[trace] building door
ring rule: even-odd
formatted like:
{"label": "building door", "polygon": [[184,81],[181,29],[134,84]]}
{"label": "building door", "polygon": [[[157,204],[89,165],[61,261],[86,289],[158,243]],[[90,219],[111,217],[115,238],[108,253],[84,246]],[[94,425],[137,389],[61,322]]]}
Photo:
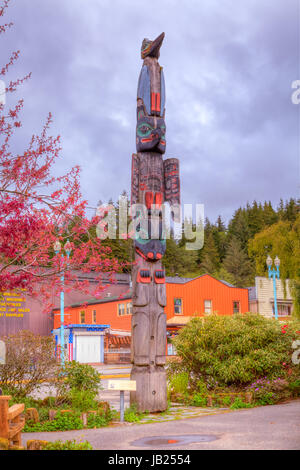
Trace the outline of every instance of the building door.
{"label": "building door", "polygon": [[99,335],[98,336],[90,335],[77,335],[76,338],[76,360],[81,363],[95,363],[104,362],[103,337]]}

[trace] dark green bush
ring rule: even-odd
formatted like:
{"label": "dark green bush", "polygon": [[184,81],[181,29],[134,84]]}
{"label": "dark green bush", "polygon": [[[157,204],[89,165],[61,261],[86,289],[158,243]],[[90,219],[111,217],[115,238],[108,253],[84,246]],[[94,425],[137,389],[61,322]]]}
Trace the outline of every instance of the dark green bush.
{"label": "dark green bush", "polygon": [[170,374],[176,369],[187,372],[190,378],[190,385],[196,389],[196,383],[200,380],[206,384],[210,390],[219,387],[235,386],[240,387],[250,383],[256,379],[265,376],[269,378],[286,374],[287,366],[291,369],[298,367],[291,362],[292,348],[292,342],[299,336],[295,333],[299,328],[299,324],[290,323],[283,333],[280,323],[271,319],[267,319],[257,314],[247,314],[231,316],[219,316],[213,315],[202,319],[194,318],[187,324],[173,340],[178,356],[182,359],[180,364],[171,365]]}
{"label": "dark green bush", "polygon": [[271,392],[265,392],[265,393],[261,395],[260,399],[257,400],[256,404],[257,404],[261,406],[268,405],[272,405],[275,403],[274,400],[274,394]]}
{"label": "dark green bush", "polygon": [[289,384],[289,388],[294,396],[300,396],[300,378]]}
{"label": "dark green bush", "polygon": [[271,379],[265,377],[257,380],[247,387],[248,391],[252,392],[254,401],[259,405],[273,404],[283,399],[290,398],[292,394],[287,380],[279,377]]}
{"label": "dark green bush", "polygon": [[232,405],[229,407],[232,409],[251,408],[255,406],[254,404],[246,403],[239,397],[236,397]]}
{"label": "dark green bush", "polygon": [[90,410],[97,409],[98,405],[98,404],[95,400],[95,394],[93,391],[85,390],[78,390],[74,388],[70,390],[70,395],[71,399],[72,409],[77,410],[84,412]]}
{"label": "dark green bush", "polygon": [[207,403],[207,398],[200,393],[195,393],[197,394],[194,394],[190,403],[193,406],[206,407]]}
{"label": "dark green bush", "polygon": [[186,372],[181,372],[176,374],[176,373],[169,376],[169,380],[168,387],[170,392],[183,394],[187,391],[189,383],[189,374]]}
{"label": "dark green bush", "polygon": [[56,377],[56,397],[54,407],[62,405],[69,405],[74,409],[82,411],[86,411],[89,409],[95,409],[95,399],[101,389],[102,390],[100,374],[91,366],[87,364],[82,364],[75,361],[65,363],[65,367],[59,370]]}
{"label": "dark green bush", "polygon": [[125,409],[124,414],[124,420],[127,422],[140,422],[148,413],[146,412],[142,413],[137,411],[137,408],[135,404],[132,404],[131,406]]}
{"label": "dark green bush", "polygon": [[29,420],[25,422],[24,432],[32,432],[55,431],[63,431],[70,430],[83,429],[83,423],[80,417],[79,413],[75,412],[65,413],[58,412],[55,417],[54,420],[35,423]]}
{"label": "dark green bush", "polygon": [[83,364],[76,361],[66,363],[64,368],[60,372],[60,376],[63,380],[64,383],[70,390],[73,389],[81,391],[88,391],[93,393],[96,395],[101,387],[101,381],[100,374],[91,366],[87,364]]}
{"label": "dark green bush", "polygon": [[91,444],[87,441],[82,442],[78,443],[77,444],[75,440],[68,440],[64,442],[60,440],[56,440],[58,441],[50,442],[44,446],[43,445],[43,450],[93,450]]}
{"label": "dark green bush", "polygon": [[88,417],[87,422],[87,428],[98,428],[103,427],[108,425],[109,421],[109,420],[106,419],[105,416],[97,414],[96,415],[92,414],[91,413]]}
{"label": "dark green bush", "polygon": [[231,398],[230,396],[226,396],[222,398],[221,401],[223,406],[228,407],[230,406],[231,402]]}

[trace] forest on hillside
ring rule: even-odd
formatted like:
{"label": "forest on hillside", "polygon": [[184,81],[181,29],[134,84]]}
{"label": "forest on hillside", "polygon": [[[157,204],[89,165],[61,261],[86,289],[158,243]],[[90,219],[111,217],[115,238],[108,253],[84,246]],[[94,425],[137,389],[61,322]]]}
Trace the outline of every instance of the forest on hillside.
{"label": "forest on hillside", "polygon": [[[177,274],[184,277],[194,277],[201,274],[208,273],[216,277],[227,281],[238,287],[245,287],[253,284],[255,275],[263,275],[267,274],[266,259],[269,253],[273,258],[277,255],[281,260],[280,268],[282,277],[291,279],[300,276],[300,200],[291,199],[285,202],[281,199],[277,209],[273,208],[271,202],[258,203],[255,201],[243,208],[237,208],[226,227],[220,215],[214,224],[206,217],[204,225],[204,244],[201,250],[185,250],[186,241],[184,237],[178,241],[171,236],[167,241],[167,249],[164,258],[164,264],[167,276],[173,276]],[[133,255],[132,240],[113,239],[107,239],[101,243],[111,248],[111,257],[115,257],[121,262],[131,262]],[[108,204],[114,205],[118,215],[118,203],[114,203],[111,198]],[[127,194],[124,190],[123,196]]]}
{"label": "forest on hillside", "polygon": [[[254,284],[254,279],[256,275],[267,276],[266,258],[269,254],[274,259],[277,255],[280,259],[280,278],[293,280],[293,291],[298,301],[300,310],[300,199],[292,199],[285,201],[281,200],[275,209],[270,201],[249,203],[244,207],[238,207],[226,226],[220,215],[214,223],[207,218],[204,222],[204,244],[202,250],[185,250],[186,241],[183,235],[182,240],[176,241],[172,236],[167,241],[167,249],[164,258],[164,264],[167,276],[195,277],[201,274],[208,273],[219,279],[224,280],[238,287],[248,287]],[[107,239],[102,242],[111,248],[111,256],[117,258],[121,262],[131,262],[133,258],[133,247],[132,240],[111,240]],[[108,204],[113,204],[118,214],[118,204],[110,200]],[[124,190],[123,196],[127,194]],[[130,270],[129,266],[125,270]]]}

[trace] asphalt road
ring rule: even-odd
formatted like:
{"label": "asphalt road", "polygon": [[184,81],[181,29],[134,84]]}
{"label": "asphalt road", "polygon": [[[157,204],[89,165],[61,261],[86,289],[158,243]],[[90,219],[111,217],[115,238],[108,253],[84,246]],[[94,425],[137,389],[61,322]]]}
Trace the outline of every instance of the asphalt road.
{"label": "asphalt road", "polygon": [[[88,440],[94,449],[105,450],[133,450],[133,456],[136,449],[149,450],[163,450],[167,449],[190,450],[300,450],[300,399],[283,404],[236,411],[223,414],[206,416],[175,421],[149,424],[125,424],[107,428],[48,433],[22,433],[23,446],[28,439],[44,439],[50,441],[60,439],[65,440],[69,439]],[[162,437],[175,441],[178,437],[184,435],[204,435],[217,438],[210,442],[194,442],[182,444],[173,443],[158,445],[157,438]],[[134,442],[143,438],[153,438],[157,443],[145,446]]]}

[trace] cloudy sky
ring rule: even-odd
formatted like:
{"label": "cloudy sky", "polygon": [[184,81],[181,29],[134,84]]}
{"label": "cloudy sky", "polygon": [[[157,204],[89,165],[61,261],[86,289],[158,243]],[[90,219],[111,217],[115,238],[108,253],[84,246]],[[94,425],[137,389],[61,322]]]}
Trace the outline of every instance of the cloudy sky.
{"label": "cloudy sky", "polygon": [[164,30],[166,36],[161,49],[160,63],[164,69],[167,96],[166,109],[167,141],[166,157],[180,158],[182,197],[184,203],[204,203],[206,216],[213,222],[220,213],[227,222],[235,209],[248,202],[270,200],[276,206],[280,198],[299,197],[299,127],[300,105],[291,104],[292,82],[300,77],[299,52],[299,35],[300,17],[298,0],[273,1],[269,0],[153,0],[145,4],[139,0],[12,0],[4,21],[14,21],[14,26],[1,39],[1,59],[8,59],[11,51],[20,49],[21,55],[9,78],[21,77],[31,71],[33,76],[16,94],[8,96],[9,104],[19,96],[24,98],[23,127],[19,134],[19,144],[29,140],[32,133],[38,133],[50,110],[53,115],[52,135],[61,135],[62,153],[55,170],[58,175],[79,164],[82,170],[82,191],[90,206],[96,206],[99,200],[106,201],[111,197],[116,200],[123,189],[130,191],[131,154],[135,151],[136,100],[137,82],[141,66],[140,49],[144,36],[153,39]]}

